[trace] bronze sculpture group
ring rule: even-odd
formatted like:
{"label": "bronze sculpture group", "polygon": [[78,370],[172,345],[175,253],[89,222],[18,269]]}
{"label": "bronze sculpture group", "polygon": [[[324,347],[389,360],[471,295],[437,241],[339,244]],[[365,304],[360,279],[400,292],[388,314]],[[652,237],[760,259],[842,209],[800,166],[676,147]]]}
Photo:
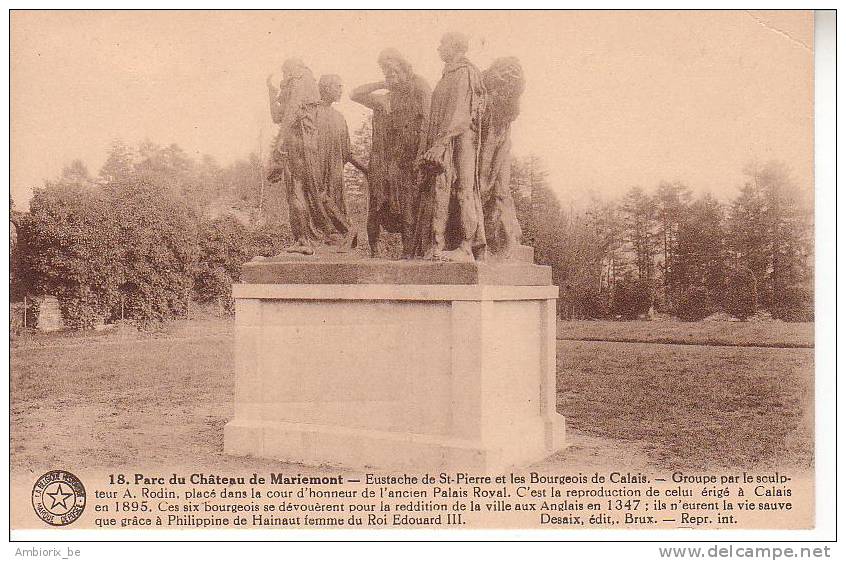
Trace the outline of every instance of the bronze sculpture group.
{"label": "bronze sculpture group", "polygon": [[377,61],[385,77],[384,81],[355,87],[349,98],[373,110],[372,150],[366,167],[351,154],[348,127],[342,115],[330,106],[341,98],[342,85],[337,75],[323,75],[317,83],[309,69],[299,59],[289,59],[282,65],[283,79],[278,88],[268,79],[271,114],[279,128],[271,158],[270,181],[281,181],[286,192],[295,243],[285,251],[312,254],[319,245],[331,246],[344,253],[357,244],[357,235],[350,223],[344,200],[343,167],[348,162],[366,174],[369,190],[367,232],[371,255],[377,256],[380,230],[402,234],[402,257],[462,262],[484,259],[488,252],[507,260],[521,235],[509,186],[510,174],[510,125],[517,118],[524,81],[519,61],[512,57],[498,59],[482,73],[466,57],[469,39],[461,33],[446,33],[437,49],[445,68],[434,92],[395,48],[382,50]]}

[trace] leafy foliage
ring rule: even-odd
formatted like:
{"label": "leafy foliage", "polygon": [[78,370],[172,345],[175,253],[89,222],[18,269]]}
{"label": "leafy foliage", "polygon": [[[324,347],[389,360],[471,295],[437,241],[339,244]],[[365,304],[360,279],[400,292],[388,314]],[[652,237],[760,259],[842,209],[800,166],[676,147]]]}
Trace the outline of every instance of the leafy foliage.
{"label": "leafy foliage", "polygon": [[202,223],[198,236],[198,257],[193,277],[195,299],[201,302],[220,302],[229,310],[233,309],[231,290],[232,284],[240,280],[241,266],[255,256],[270,256],[280,251],[283,246],[291,241],[290,231],[286,228],[274,228],[267,226],[251,229],[229,215]]}
{"label": "leafy foliage", "polygon": [[719,310],[719,307],[705,288],[701,286],[690,286],[679,299],[677,307],[677,313],[680,319],[687,321],[699,321]]}
{"label": "leafy foliage", "polygon": [[[117,264],[115,274],[124,308],[124,317],[132,319],[142,325],[171,318],[185,312],[190,294],[194,264],[197,257],[197,230],[196,221],[187,204],[162,187],[142,181],[108,190],[111,194],[111,217],[117,230]],[[117,316],[117,310],[113,310],[112,317]]]}
{"label": "leafy foliage", "polygon": [[[146,141],[134,149],[116,140],[96,178],[79,161],[71,162],[57,179],[35,190],[28,213],[12,208],[11,293],[16,302],[26,295],[56,294],[67,326],[86,330],[102,320],[129,319],[142,327],[187,313],[190,300],[221,303],[231,310],[231,284],[239,281],[242,264],[257,255],[275,255],[291,239],[285,195],[279,185],[267,185],[261,156],[253,155],[223,167],[207,155],[194,160],[177,145],[162,146]],[[533,155],[513,159],[510,185],[525,243],[534,247],[536,262],[552,266],[553,282],[560,287],[559,314],[566,318],[639,317],[654,307],[657,311],[696,321],[720,309],[742,319],[762,310],[789,321],[813,319],[813,246],[812,211],[799,200],[788,170],[776,161],[746,169],[748,179],[730,205],[705,194],[695,199],[683,182],[661,182],[652,193],[635,186],[617,201],[593,197],[586,203],[561,205],[542,161]],[[350,220],[364,243],[368,202],[366,177],[349,165],[344,169]],[[366,165],[370,149],[371,125],[367,119],[351,136],[353,155]],[[383,233],[379,241],[384,256],[399,255],[399,235]],[[366,254],[366,242],[358,250]]]}
{"label": "leafy foliage", "polygon": [[630,320],[637,319],[648,312],[652,304],[652,293],[650,282],[646,280],[640,279],[635,280],[626,278],[615,284],[614,290],[612,294],[611,312],[612,316]]}
{"label": "leafy foliage", "polygon": [[659,311],[694,321],[721,310],[743,319],[764,308],[777,318],[793,321],[813,318],[813,269],[812,212],[797,199],[797,190],[784,166],[777,162],[747,168],[748,179],[731,205],[724,205],[707,193],[694,200],[684,183],[659,183],[654,195],[634,186],[618,202],[593,199],[582,209],[565,211],[554,196],[540,162],[533,157],[515,161],[512,173],[512,188],[525,242],[535,247],[537,262],[552,265],[554,281],[561,287],[561,315],[566,318],[599,318],[607,316],[637,317],[652,305]]}
{"label": "leafy foliage", "polygon": [[757,304],[757,282],[755,276],[749,269],[745,271],[735,271],[729,276],[726,294],[723,300],[723,305],[726,312],[739,319],[744,320],[756,312]]}
{"label": "leafy foliage", "polygon": [[65,322],[70,327],[89,328],[110,309],[116,286],[114,272],[117,260],[115,239],[116,232],[108,198],[102,190],[96,188],[81,164],[77,163],[65,169],[59,181],[46,183],[44,187],[36,190],[30,203],[30,212],[22,218],[18,232],[19,243],[25,251],[25,264],[22,268],[29,294],[55,294],[59,300]]}

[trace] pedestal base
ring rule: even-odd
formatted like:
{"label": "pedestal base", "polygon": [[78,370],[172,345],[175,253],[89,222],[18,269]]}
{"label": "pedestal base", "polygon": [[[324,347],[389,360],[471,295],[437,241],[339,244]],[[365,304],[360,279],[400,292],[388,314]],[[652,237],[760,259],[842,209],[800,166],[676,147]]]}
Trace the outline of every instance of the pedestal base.
{"label": "pedestal base", "polygon": [[[413,470],[450,469],[493,471],[542,459],[564,446],[564,418],[555,412],[555,316],[557,287],[546,285],[501,286],[479,283],[479,277],[497,278],[491,269],[480,275],[464,275],[470,284],[243,284],[232,287],[236,301],[236,417],[225,426],[224,452],[309,464]],[[543,280],[534,269],[526,278]]]}
{"label": "pedestal base", "polygon": [[[356,429],[325,425],[232,420],[225,427],[225,450],[227,454],[268,458],[310,465],[340,465],[352,467],[413,470],[428,469],[460,469],[479,473],[528,464],[541,460],[564,447],[565,427],[564,417],[556,414],[548,427],[538,428],[515,446],[487,448],[484,442],[410,433]],[[548,433],[553,443],[550,448],[543,441]]]}

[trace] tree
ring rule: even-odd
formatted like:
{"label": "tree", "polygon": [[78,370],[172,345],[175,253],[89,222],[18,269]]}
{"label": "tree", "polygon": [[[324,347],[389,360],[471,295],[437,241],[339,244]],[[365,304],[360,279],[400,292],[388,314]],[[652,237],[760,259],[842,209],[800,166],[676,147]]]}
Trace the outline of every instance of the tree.
{"label": "tree", "polygon": [[[123,317],[143,327],[184,313],[191,290],[197,243],[198,208],[207,197],[201,196],[195,186],[202,184],[194,177],[197,167],[178,146],[173,144],[164,148],[150,142],[141,143],[136,154],[120,142],[114,142],[98,176],[106,197],[109,215],[108,222],[113,231],[114,265],[111,272],[116,288],[108,315],[112,319]],[[204,163],[207,176],[219,172],[213,163],[206,159]]]}
{"label": "tree", "polygon": [[206,155],[202,155],[199,162],[195,167],[195,176],[192,182],[193,189],[193,193],[201,199],[203,208],[207,207],[212,201],[228,194],[226,192],[223,175],[223,170],[212,156]]}
{"label": "tree", "polygon": [[671,279],[672,292],[679,298],[676,308],[677,313],[684,319],[698,320],[706,317],[721,307],[726,290],[727,259],[726,236],[724,229],[724,213],[722,205],[709,194],[705,194],[691,204],[679,225],[674,270]]}
{"label": "tree", "polygon": [[680,232],[687,218],[691,196],[690,190],[683,184],[679,182],[670,183],[666,182],[660,182],[655,197],[655,201],[659,254],[659,268],[662,281],[664,308],[673,310],[684,286],[678,278]]}
{"label": "tree", "polygon": [[174,197],[181,198],[191,207],[195,215],[200,217],[209,199],[203,192],[202,186],[197,179],[195,162],[189,158],[182,148],[174,143],[164,147],[146,140],[138,147],[138,160],[134,167],[134,175],[138,182],[142,182],[147,185],[154,186]]}
{"label": "tree", "polygon": [[237,221],[224,210],[219,219],[205,220],[202,215],[212,202],[233,198],[233,192],[244,192],[247,206],[257,201],[260,163],[255,156],[223,168],[208,156],[195,163],[176,145],[162,147],[146,141],[135,151],[115,140],[96,179],[92,179],[84,165],[78,160],[65,167],[61,177],[36,190],[29,213],[13,213],[17,238],[14,255],[13,289],[24,294],[55,294],[59,299],[66,325],[76,328],[89,328],[102,319],[126,318],[142,326],[183,314],[192,295],[208,300],[231,295],[231,283],[239,278],[241,265],[253,256],[275,254],[290,236],[284,220]]}
{"label": "tree", "polygon": [[281,248],[292,241],[290,230],[285,226],[281,228],[268,224],[251,227],[246,226],[231,216],[224,216],[202,222],[198,234],[197,258],[193,275],[193,288],[194,298],[200,302],[221,302],[231,312],[233,305],[231,285],[240,281],[242,268],[245,263],[256,256],[270,256],[279,252]]}
{"label": "tree", "polygon": [[750,274],[754,280],[757,297],[752,304],[753,310],[761,306],[770,310],[775,317],[791,318],[808,317],[813,307],[812,277],[812,214],[798,199],[796,186],[791,179],[789,171],[782,162],[772,161],[762,166],[752,163],[745,169],[748,179],[732,205],[729,221],[729,243],[734,278],[745,278]]}
{"label": "tree", "polygon": [[650,197],[639,187],[632,187],[626,194],[620,204],[619,208],[624,228],[624,239],[628,250],[633,257],[634,265],[638,280],[651,284],[655,277],[655,258],[657,237],[655,233],[657,222],[657,209],[654,199]]}
{"label": "tree", "polygon": [[16,209],[13,201],[10,196],[10,301],[17,302],[36,293],[34,285],[35,276],[31,266],[31,260],[27,258],[33,250],[28,246],[31,239],[26,234],[31,227],[29,223],[30,214]]}
{"label": "tree", "polygon": [[85,164],[80,160],[77,159],[72,161],[69,165],[64,166],[59,181],[65,185],[71,185],[82,188],[90,186],[92,183],[92,179]]}
{"label": "tree", "polygon": [[595,221],[596,215],[589,211],[577,212],[571,207],[570,211],[563,216],[564,220],[561,226],[563,237],[559,250],[558,266],[563,270],[559,277],[564,280],[561,297],[564,301],[563,317],[570,319],[606,317],[609,313],[609,288],[603,282],[603,273],[605,269],[605,259],[611,242],[606,232],[596,227]]}
{"label": "tree", "polygon": [[647,313],[652,305],[652,287],[648,280],[642,279],[635,279],[630,275],[616,282],[613,293],[612,292],[611,314],[617,317],[628,320],[634,320]]}
{"label": "tree", "polygon": [[572,204],[567,210],[563,209],[548,181],[548,176],[542,161],[533,155],[522,159],[515,159],[512,165],[511,190],[523,235],[523,242],[532,246],[535,251],[535,262],[552,266],[553,283],[560,287],[559,312],[563,317],[605,317],[608,313],[608,293],[604,292],[601,277],[604,264],[603,260],[608,241],[604,237],[604,232],[594,228],[594,216],[587,212],[576,212]]}
{"label": "tree", "polygon": [[243,224],[228,215],[217,219],[205,222],[201,225],[198,237],[198,255],[194,273],[194,294],[198,301],[203,302],[221,301],[226,303],[227,308],[231,307],[231,284],[240,280],[241,266],[252,257],[250,232]]}
{"label": "tree", "polygon": [[[728,222],[729,245],[731,253],[731,266],[735,277],[751,277],[759,287],[763,287],[767,279],[770,258],[767,244],[766,205],[762,191],[757,183],[747,182],[742,187],[738,196],[732,204]],[[758,298],[757,293],[751,303],[753,314],[758,306]]]}
{"label": "tree", "polygon": [[590,228],[597,240],[597,244],[594,249],[600,262],[600,266],[596,280],[599,292],[608,299],[617,281],[625,276],[625,260],[623,256],[625,243],[624,234],[624,225],[620,215],[619,206],[616,202],[598,199],[594,194],[591,200],[586,214],[588,218],[587,227]]}
{"label": "tree", "polygon": [[[197,220],[185,202],[176,197],[168,189],[141,181],[124,186],[109,185],[110,203],[109,210],[117,231],[117,276],[124,317],[131,319],[141,326],[171,318],[184,312],[190,297],[197,250]],[[115,308],[113,316],[118,315]]]}
{"label": "tree", "polygon": [[115,267],[118,261],[115,242],[116,232],[107,196],[92,183],[84,166],[73,164],[64,170],[61,178],[35,190],[27,216],[20,221],[19,238],[25,249],[25,263],[22,267],[28,280],[28,289],[37,294],[54,294],[58,297],[65,325],[76,328],[90,328],[107,313],[114,298],[116,287]]}
{"label": "tree", "polygon": [[[280,213],[274,212],[274,204],[271,200],[273,193],[264,179],[264,172],[259,158],[255,153],[251,153],[247,159],[239,159],[219,170],[221,196],[227,196],[237,201],[247,207],[254,210],[255,221],[263,221],[267,216],[276,217]],[[272,210],[268,214],[268,209]]]}
{"label": "tree", "polygon": [[753,179],[763,190],[766,206],[767,232],[770,238],[767,249],[771,252],[766,296],[768,300],[768,307],[774,317],[785,319],[806,319],[812,312],[812,276],[807,266],[810,261],[808,257],[812,252],[812,228],[810,222],[812,214],[803,208],[797,195],[798,190],[785,163],[771,160],[761,168],[750,166]]}
{"label": "tree", "polygon": [[98,176],[100,182],[110,184],[124,184],[130,182],[135,174],[134,165],[134,154],[132,150],[120,140],[114,140],[111,145],[106,160],[100,170]]}
{"label": "tree", "polygon": [[532,154],[522,159],[515,158],[512,163],[511,184],[511,191],[517,195],[515,202],[518,220],[520,222],[524,242],[535,248],[535,260],[539,263],[553,265],[555,277],[557,267],[554,264],[559,256],[558,251],[561,239],[561,224],[563,216],[560,204],[557,197],[552,191],[548,182],[548,173],[540,159]]}

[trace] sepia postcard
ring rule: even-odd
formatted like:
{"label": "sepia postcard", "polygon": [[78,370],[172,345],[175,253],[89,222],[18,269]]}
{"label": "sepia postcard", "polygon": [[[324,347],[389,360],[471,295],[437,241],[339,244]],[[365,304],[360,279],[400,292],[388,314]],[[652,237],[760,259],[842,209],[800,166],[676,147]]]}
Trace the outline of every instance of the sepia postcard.
{"label": "sepia postcard", "polygon": [[830,451],[821,466],[817,413],[832,410],[833,367],[820,370],[816,338],[815,158],[815,13],[810,11],[237,11],[10,10],[10,540],[99,540],[480,539],[518,532],[519,539],[723,539],[776,529],[784,542],[833,525],[827,497],[834,484]]}

